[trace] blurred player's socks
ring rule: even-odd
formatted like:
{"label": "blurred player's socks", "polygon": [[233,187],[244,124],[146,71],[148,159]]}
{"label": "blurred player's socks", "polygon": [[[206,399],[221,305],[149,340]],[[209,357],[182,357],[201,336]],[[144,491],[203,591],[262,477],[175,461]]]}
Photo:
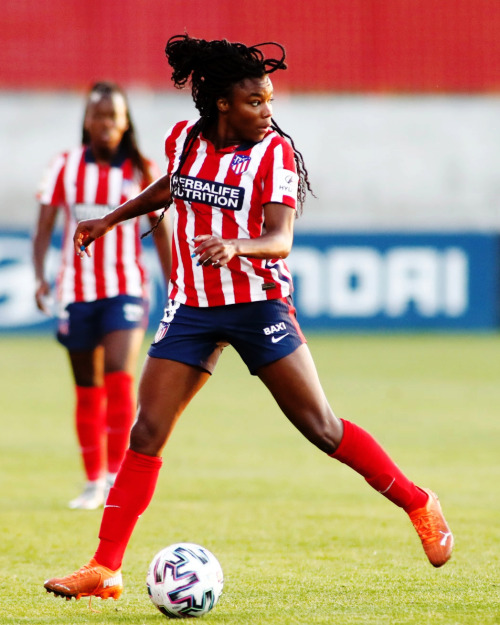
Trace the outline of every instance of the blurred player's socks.
{"label": "blurred player's socks", "polygon": [[105,506],[99,534],[100,542],[94,557],[98,563],[115,571],[121,567],[122,559],[131,535],[139,517],[146,509],[153,496],[162,462],[161,458],[139,454],[129,449],[126,453],[115,482],[109,493]]}
{"label": "blurred player's socks", "polygon": [[407,478],[373,437],[359,426],[343,419],[344,433],[340,445],[331,457],[347,465],[363,476],[369,485],[382,494],[389,500],[409,513],[426,505],[428,499],[428,495]]}
{"label": "blurred player's socks", "polygon": [[76,409],[75,413],[76,429],[86,475],[88,481],[96,481],[101,477],[103,460],[103,451],[102,447],[106,406],[106,393],[104,387],[88,387],[76,386]]}
{"label": "blurred player's socks", "polygon": [[107,435],[108,473],[113,474],[117,473],[129,443],[130,431],[135,417],[135,405],[134,384],[132,376],[122,371],[105,374],[105,385],[107,397],[107,412],[106,417]]}

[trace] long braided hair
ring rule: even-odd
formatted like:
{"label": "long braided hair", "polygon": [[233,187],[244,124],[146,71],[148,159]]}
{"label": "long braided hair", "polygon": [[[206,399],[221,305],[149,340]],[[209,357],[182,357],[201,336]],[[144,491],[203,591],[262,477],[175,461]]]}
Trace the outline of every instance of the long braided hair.
{"label": "long braided hair", "polygon": [[[131,118],[128,100],[125,93],[122,88],[115,83],[107,81],[101,81],[94,84],[88,93],[87,102],[84,118],[85,119],[89,105],[96,97],[107,97],[111,98],[114,94],[118,94],[122,96],[125,102],[128,125],[128,129],[124,133],[118,149],[129,158],[130,158],[134,167],[140,174],[146,186],[153,182],[147,160],[143,155],[139,149],[134,125]],[[90,135],[83,124],[82,135],[82,144],[86,146],[90,146]]]}
{"label": "long braided hair", "polygon": [[[267,42],[248,47],[241,43],[232,43],[224,39],[208,41],[183,34],[172,36],[166,44],[165,53],[168,61],[173,70],[171,78],[176,88],[183,89],[190,79],[193,101],[201,117],[191,128],[186,137],[177,170],[172,175],[173,186],[199,134],[207,130],[217,121],[218,115],[217,100],[221,98],[229,98],[232,89],[235,84],[247,78],[260,78],[277,70],[286,69],[285,50],[279,43]],[[302,212],[307,190],[313,194],[302,154],[295,146],[293,139],[280,128],[273,118],[271,128],[289,141],[292,147],[298,175],[298,214]],[[261,47],[272,46],[279,48],[279,58],[266,57]],[[160,218],[165,214],[166,206]]]}

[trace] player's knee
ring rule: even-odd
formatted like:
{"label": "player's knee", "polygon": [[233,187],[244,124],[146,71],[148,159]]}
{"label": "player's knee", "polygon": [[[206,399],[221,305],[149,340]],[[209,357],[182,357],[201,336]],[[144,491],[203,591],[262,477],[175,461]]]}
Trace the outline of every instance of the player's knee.
{"label": "player's knee", "polygon": [[137,419],[132,428],[130,436],[130,447],[134,452],[150,455],[156,455],[163,446],[162,433],[161,428],[153,421],[147,418],[143,415],[139,414]]}
{"label": "player's knee", "polygon": [[316,419],[312,435],[310,438],[311,442],[320,450],[329,455],[334,453],[340,443],[342,436],[342,424],[335,416],[326,418]]}

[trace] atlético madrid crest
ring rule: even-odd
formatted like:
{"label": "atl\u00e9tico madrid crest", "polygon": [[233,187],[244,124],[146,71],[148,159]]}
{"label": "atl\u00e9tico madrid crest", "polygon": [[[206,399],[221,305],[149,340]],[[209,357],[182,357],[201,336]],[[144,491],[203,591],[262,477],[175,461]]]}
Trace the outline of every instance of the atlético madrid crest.
{"label": "atl\u00e9tico madrid crest", "polygon": [[238,175],[244,173],[248,168],[250,163],[251,157],[246,155],[235,154],[231,162],[230,166],[234,173]]}

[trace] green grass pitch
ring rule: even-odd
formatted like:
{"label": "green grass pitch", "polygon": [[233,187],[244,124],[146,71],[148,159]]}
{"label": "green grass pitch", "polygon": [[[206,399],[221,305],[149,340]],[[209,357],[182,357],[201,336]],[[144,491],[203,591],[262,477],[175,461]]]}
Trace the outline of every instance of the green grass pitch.
{"label": "green grass pitch", "polygon": [[225,590],[216,608],[201,621],[229,625],[386,625],[488,625],[500,623],[500,336],[493,335],[317,335],[308,338],[325,390],[337,414],[357,422],[374,434],[413,481],[437,491],[457,542],[453,559],[441,569],[430,567],[407,516],[367,486],[361,477],[316,450],[288,424],[259,380],[250,376],[231,348],[226,349],[215,374],[183,416],[164,454],[164,463],[154,500],[139,522],[126,555],[123,569],[125,590],[119,602],[94,600],[90,611],[87,600],[66,602],[44,592],[44,578],[70,573],[93,555],[101,512],[70,511],[65,506],[83,484],[72,420],[73,391],[65,354],[52,337],[0,337],[1,432],[0,439],[0,621],[3,625],[118,624],[150,625],[166,621],[148,599],[144,580],[149,562],[160,548],[177,541],[198,542],[215,552],[225,572]]}

